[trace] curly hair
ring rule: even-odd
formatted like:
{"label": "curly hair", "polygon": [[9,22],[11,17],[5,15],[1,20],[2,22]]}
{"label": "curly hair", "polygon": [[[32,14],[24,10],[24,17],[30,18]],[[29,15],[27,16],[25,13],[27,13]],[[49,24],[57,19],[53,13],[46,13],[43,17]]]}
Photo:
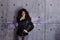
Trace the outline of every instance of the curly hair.
{"label": "curly hair", "polygon": [[23,8],[18,11],[17,20],[18,24],[20,20],[19,20],[22,16],[22,11],[24,11],[26,15],[25,18],[26,16],[26,20],[27,18],[30,22],[31,21],[31,17],[29,16],[29,12],[25,9]]}

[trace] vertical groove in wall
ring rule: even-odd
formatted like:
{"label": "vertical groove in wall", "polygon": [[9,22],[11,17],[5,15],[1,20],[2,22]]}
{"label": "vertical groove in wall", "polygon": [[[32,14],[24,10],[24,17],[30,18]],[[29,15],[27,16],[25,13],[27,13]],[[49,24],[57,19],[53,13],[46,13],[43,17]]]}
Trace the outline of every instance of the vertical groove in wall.
{"label": "vertical groove in wall", "polygon": [[[44,0],[44,19],[46,22],[46,0]],[[46,40],[46,23],[44,23],[44,40]]]}

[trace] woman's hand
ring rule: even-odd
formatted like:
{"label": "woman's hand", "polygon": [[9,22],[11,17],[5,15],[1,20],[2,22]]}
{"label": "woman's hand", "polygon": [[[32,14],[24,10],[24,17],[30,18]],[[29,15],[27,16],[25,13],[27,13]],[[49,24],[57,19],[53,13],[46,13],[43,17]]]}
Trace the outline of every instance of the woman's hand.
{"label": "woman's hand", "polygon": [[25,19],[25,17],[21,17],[20,20],[20,21],[24,19]]}
{"label": "woman's hand", "polygon": [[24,29],[23,31],[27,33],[28,33],[28,31]]}

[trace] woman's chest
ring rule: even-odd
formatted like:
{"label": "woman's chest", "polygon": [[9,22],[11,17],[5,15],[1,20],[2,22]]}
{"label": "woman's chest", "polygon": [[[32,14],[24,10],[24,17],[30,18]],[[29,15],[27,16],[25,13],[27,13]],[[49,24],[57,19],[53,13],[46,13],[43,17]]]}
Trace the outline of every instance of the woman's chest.
{"label": "woman's chest", "polygon": [[28,20],[24,20],[26,21],[22,21],[18,24],[21,26],[26,26],[28,24]]}

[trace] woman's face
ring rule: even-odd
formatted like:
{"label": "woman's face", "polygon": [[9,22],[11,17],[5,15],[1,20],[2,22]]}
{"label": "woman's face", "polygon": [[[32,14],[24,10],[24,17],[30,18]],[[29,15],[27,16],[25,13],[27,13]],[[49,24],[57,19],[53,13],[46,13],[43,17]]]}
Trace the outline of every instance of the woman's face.
{"label": "woman's face", "polygon": [[22,16],[25,17],[26,15],[26,14],[23,10],[22,12]]}

